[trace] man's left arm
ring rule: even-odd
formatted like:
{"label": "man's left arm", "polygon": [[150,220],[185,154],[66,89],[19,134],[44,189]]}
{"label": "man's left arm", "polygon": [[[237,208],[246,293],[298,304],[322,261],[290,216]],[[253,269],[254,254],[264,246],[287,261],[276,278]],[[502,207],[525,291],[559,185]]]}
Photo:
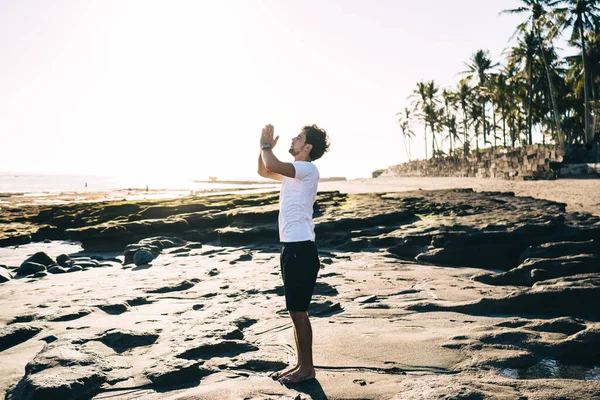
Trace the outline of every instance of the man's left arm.
{"label": "man's left arm", "polygon": [[[273,134],[274,130],[273,126],[269,124],[263,128],[261,138],[261,156],[266,169],[271,172],[291,178],[295,178],[295,169],[292,163],[281,162],[273,153],[273,149],[277,143],[279,136],[273,138]],[[264,145],[268,145],[268,148],[264,148]]]}
{"label": "man's left arm", "polygon": [[272,149],[262,149],[261,154],[265,167],[271,172],[275,173],[291,178],[295,178],[295,169],[292,163],[281,162],[273,153]]}

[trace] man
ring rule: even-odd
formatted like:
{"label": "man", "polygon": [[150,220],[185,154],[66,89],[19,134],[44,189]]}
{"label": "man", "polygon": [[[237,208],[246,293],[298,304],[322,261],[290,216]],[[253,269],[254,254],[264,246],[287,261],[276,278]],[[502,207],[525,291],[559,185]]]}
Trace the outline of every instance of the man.
{"label": "man", "polygon": [[296,383],[315,378],[315,373],[312,356],[312,330],[307,311],[315,284],[320,265],[315,242],[314,223],[312,218],[314,201],[316,196],[319,177],[319,171],[312,162],[320,158],[329,148],[329,140],[326,132],[315,125],[303,127],[299,135],[293,138],[289,151],[294,158],[294,163],[281,162],[272,152],[280,136],[273,138],[274,130],[272,125],[267,125],[262,131],[260,143],[261,151],[258,161],[258,174],[264,177],[282,181],[280,193],[280,210],[278,222],[280,240],[283,244],[280,260],[281,273],[284,284],[286,307],[292,320],[296,345],[297,357],[297,365],[273,377],[286,384]]}

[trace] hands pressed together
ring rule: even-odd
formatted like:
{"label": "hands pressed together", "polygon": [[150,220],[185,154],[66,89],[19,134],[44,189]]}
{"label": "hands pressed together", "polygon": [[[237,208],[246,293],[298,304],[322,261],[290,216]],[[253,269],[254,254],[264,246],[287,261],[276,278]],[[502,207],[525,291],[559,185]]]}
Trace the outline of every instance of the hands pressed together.
{"label": "hands pressed together", "polygon": [[278,139],[279,141],[279,136],[273,137],[274,135],[274,129],[273,125],[269,124],[262,129],[262,132],[260,141],[261,149],[262,149],[264,144],[269,144],[271,149],[273,149],[277,143]]}

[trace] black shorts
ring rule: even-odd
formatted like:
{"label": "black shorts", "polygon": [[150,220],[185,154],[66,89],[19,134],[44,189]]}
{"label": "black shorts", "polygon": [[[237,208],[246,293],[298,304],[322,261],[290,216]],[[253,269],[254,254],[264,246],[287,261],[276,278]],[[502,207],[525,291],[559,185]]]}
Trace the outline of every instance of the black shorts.
{"label": "black shorts", "polygon": [[314,241],[304,241],[302,242],[295,242],[283,243],[280,260],[280,264],[285,293],[286,307],[288,311],[307,311],[315,285],[320,266],[316,245]]}

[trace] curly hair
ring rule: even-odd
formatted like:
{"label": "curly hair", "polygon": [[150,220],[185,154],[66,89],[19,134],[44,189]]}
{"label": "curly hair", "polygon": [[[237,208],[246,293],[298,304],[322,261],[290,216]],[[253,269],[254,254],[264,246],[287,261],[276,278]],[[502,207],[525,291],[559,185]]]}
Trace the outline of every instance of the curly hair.
{"label": "curly hair", "polygon": [[314,161],[322,157],[323,154],[329,150],[330,145],[329,138],[325,130],[314,124],[312,125],[303,126],[302,130],[305,134],[307,144],[311,144],[312,148],[309,154],[311,161]]}

